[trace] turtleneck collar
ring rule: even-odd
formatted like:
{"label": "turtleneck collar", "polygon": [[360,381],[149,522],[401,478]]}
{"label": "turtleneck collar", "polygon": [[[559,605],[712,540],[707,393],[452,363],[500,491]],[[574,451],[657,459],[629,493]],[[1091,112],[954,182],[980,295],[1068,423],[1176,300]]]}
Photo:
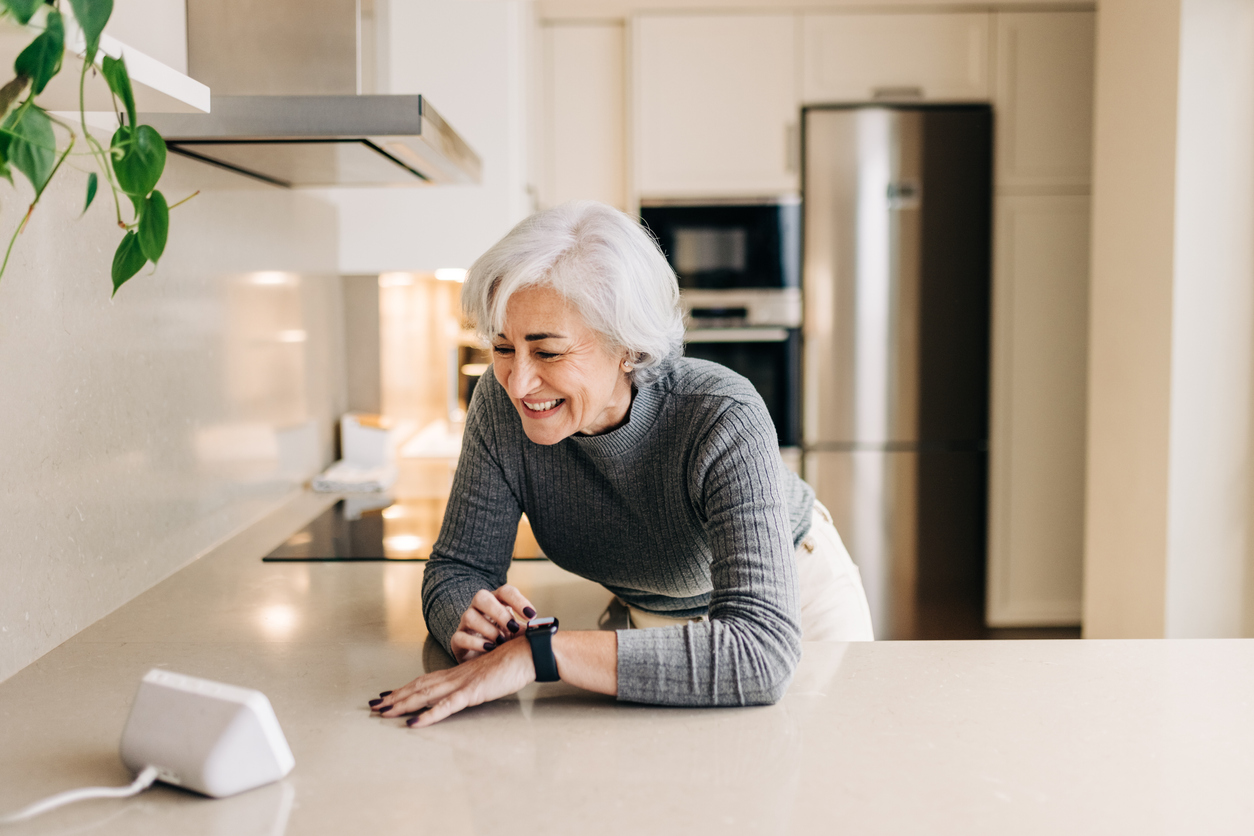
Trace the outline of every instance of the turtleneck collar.
{"label": "turtleneck collar", "polygon": [[659,380],[635,390],[626,422],[612,431],[594,436],[572,435],[566,440],[574,443],[592,456],[609,457],[621,455],[640,445],[651,433],[661,410],[664,394]]}

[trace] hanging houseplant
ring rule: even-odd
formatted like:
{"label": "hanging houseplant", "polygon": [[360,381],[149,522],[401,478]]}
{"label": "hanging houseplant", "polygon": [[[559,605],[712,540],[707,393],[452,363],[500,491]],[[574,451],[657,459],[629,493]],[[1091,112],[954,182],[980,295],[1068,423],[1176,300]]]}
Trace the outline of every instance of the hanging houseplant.
{"label": "hanging houseplant", "polygon": [[[77,144],[79,136],[74,127],[40,107],[36,99],[61,70],[68,34],[76,40],[80,30],[83,44],[79,74],[79,126],[82,137],[113,198],[118,225],[124,232],[113,258],[111,271],[113,294],[148,263],[157,264],[166,245],[171,207],[157,187],[165,166],[167,146],[154,127],[138,124],[133,89],[124,60],[100,53],[100,38],[113,10],[113,0],[68,0],[68,15],[60,0],[0,0],[0,18],[6,17],[37,34],[14,61],[14,78],[0,88],[0,175],[13,184],[13,169],[23,175],[34,188],[34,198],[9,240],[0,269],[1,279],[14,246],[46,189]],[[96,57],[101,57],[99,72],[110,91],[119,123],[107,149],[89,132],[84,101],[89,75],[96,81]],[[94,170],[88,177],[83,213],[92,203],[99,187],[99,174]],[[57,128],[69,138],[64,148],[58,147]]]}

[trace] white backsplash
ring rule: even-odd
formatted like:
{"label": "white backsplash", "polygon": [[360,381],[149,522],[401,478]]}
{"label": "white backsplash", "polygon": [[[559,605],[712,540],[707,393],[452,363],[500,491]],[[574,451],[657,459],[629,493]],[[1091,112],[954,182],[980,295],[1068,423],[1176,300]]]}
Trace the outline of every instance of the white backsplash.
{"label": "white backsplash", "polygon": [[[109,262],[119,237],[111,199],[104,188],[85,217],[78,220],[86,174],[68,170],[47,193],[18,242],[0,286],[0,595],[0,681],[173,572],[215,543],[276,506],[313,470],[331,461],[335,419],[345,406],[343,317],[335,208],[314,196],[261,185],[171,156],[162,186],[171,203],[200,187],[202,194],[172,212],[170,242],[158,271],[143,270],[110,300]],[[6,188],[0,191],[0,231],[6,239],[25,210],[29,194]]]}

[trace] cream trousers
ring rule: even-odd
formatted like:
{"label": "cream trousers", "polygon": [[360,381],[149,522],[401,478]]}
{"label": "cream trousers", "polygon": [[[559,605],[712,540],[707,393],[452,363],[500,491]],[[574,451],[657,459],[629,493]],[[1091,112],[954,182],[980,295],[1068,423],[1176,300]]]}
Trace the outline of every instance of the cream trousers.
{"label": "cream trousers", "polygon": [[[869,641],[874,639],[869,608],[859,572],[843,543],[826,508],[816,501],[810,531],[795,551],[800,584],[802,640],[807,641]],[[631,623],[634,628],[650,628],[705,620],[705,616],[688,619],[674,618],[645,611],[628,605]]]}

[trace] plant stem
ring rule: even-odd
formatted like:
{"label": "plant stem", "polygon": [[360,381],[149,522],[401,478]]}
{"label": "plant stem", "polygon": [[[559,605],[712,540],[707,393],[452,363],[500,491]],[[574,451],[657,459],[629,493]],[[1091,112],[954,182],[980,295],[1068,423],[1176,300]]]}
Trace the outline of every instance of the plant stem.
{"label": "plant stem", "polygon": [[79,92],[80,114],[80,120],[86,141],[96,158],[98,164],[104,172],[115,204],[115,209],[118,226],[125,228],[118,197],[118,191],[113,179],[111,161],[99,144],[91,134],[86,122],[85,113],[85,79],[91,63],[84,59],[80,77]]}
{"label": "plant stem", "polygon": [[168,209],[172,210],[186,203],[192,199],[200,194],[200,190],[198,190],[193,193],[185,198],[169,206]]}
{"label": "plant stem", "polygon": [[4,258],[3,263],[0,263],[0,277],[2,277],[7,265],[11,253],[17,238],[25,225],[26,221],[33,209],[33,203],[28,210],[27,215],[11,236]]}
{"label": "plant stem", "polygon": [[[39,192],[31,203],[23,219],[13,234],[8,245],[3,261],[0,265],[0,277],[3,277],[8,261],[17,238],[24,230],[38,203],[42,196],[42,192]],[[69,155],[75,143],[76,136],[72,131],[70,143],[50,173],[45,183],[45,187],[50,184],[59,169]]]}

